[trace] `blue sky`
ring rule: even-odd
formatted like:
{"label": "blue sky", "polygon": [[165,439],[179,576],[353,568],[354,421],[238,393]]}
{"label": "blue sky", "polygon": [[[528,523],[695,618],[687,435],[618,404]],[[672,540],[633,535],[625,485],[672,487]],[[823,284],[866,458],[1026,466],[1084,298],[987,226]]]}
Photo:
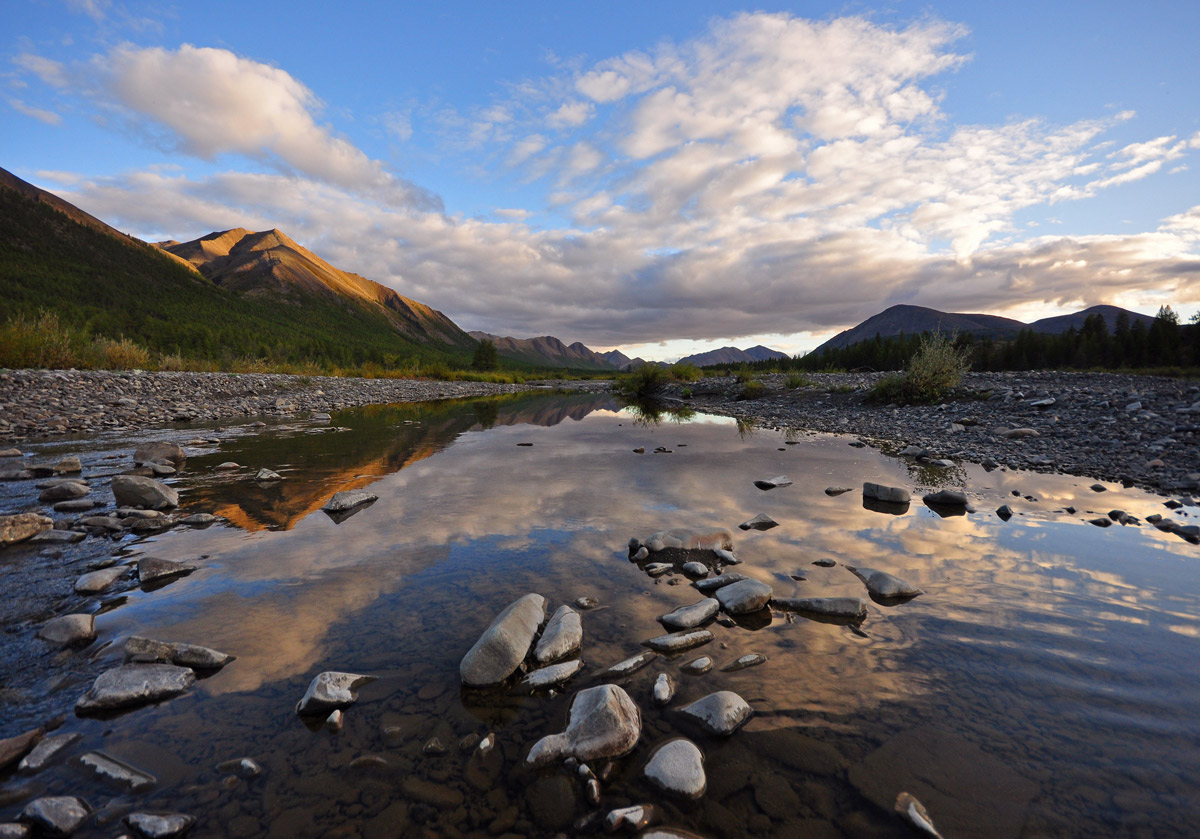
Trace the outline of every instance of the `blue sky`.
{"label": "blue sky", "polygon": [[800,351],[896,302],[1033,319],[1107,301],[1149,313],[1168,302],[1186,318],[1200,307],[1200,8],[1197,4],[1053,3],[730,4],[726,3],[536,3],[340,4],[333,19],[328,4],[143,4],[113,0],[36,0],[7,8],[0,60],[0,165],[139,237],[187,239],[234,226],[281,229],[325,258],[444,311],[466,328],[522,337],[544,334],[664,360],[730,343]]}

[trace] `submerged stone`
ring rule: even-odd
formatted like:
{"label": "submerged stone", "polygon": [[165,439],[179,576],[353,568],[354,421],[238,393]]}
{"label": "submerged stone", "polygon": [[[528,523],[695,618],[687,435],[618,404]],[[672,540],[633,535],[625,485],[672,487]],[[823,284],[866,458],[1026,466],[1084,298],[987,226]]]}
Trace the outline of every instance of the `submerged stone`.
{"label": "submerged stone", "polygon": [[860,622],[866,617],[868,609],[866,601],[861,598],[843,597],[824,598],[772,598],[771,605],[779,610],[809,615],[814,615],[851,622]]}
{"label": "submerged stone", "polygon": [[669,653],[679,652],[709,643],[714,639],[711,632],[705,629],[692,629],[660,636],[648,640],[642,643],[658,652]]}
{"label": "submerged stone", "polygon": [[718,589],[749,578],[745,575],[739,572],[728,572],[718,576],[705,579],[694,582],[693,585],[702,592],[712,592]]}
{"label": "submerged stone", "polygon": [[651,651],[647,651],[626,659],[612,666],[606,671],[605,675],[611,677],[617,678],[627,676],[643,668],[657,657],[657,653]]}
{"label": "submerged stone", "polygon": [[932,819],[920,801],[907,792],[901,792],[897,797],[893,809],[906,821],[920,832],[935,839],[942,839],[941,835],[934,826]]}
{"label": "submerged stone", "polygon": [[21,820],[33,824],[41,830],[52,836],[68,836],[79,830],[91,814],[91,809],[83,799],[72,796],[51,796],[36,799],[25,806],[20,815]]}
{"label": "submerged stone", "polygon": [[670,703],[675,694],[675,685],[668,673],[659,673],[656,678],[653,688],[653,699],[656,706],[662,707]]}
{"label": "submerged stone", "polygon": [[38,772],[55,761],[62,752],[81,739],[82,735],[77,732],[73,732],[45,737],[18,763],[18,772],[29,774]]}
{"label": "submerged stone", "polygon": [[567,681],[579,672],[582,667],[582,662],[577,659],[551,665],[531,672],[524,677],[519,684],[524,688],[538,690],[559,685]]}
{"label": "submerged stone", "polygon": [[888,486],[871,482],[863,482],[863,497],[873,499],[886,503],[905,504],[911,502],[911,496],[908,490],[901,488]]}

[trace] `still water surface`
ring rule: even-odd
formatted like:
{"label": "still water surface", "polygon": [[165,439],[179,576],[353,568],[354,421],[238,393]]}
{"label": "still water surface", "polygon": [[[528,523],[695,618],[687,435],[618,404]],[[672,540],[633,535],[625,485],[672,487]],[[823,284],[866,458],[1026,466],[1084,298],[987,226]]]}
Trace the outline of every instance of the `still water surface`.
{"label": "still water surface", "polygon": [[[198,562],[198,572],[153,592],[134,591],[97,618],[104,663],[115,665],[129,633],[205,645],[236,655],[237,660],[175,700],[105,720],[68,720],[83,742],[156,775],[158,786],[130,803],[197,815],[196,837],[556,836],[592,810],[646,802],[662,807],[665,823],[714,837],[914,836],[889,810],[898,791],[915,793],[946,837],[1195,836],[1200,817],[1200,549],[1148,526],[1097,528],[1084,520],[1119,507],[1140,518],[1165,510],[1162,499],[1115,485],[1097,495],[1085,479],[958,467],[932,470],[832,436],[747,429],[721,417],[651,423],[602,396],[576,394],[375,407],[334,415],[331,431],[303,424],[229,436],[218,448],[190,458],[180,481],[184,510],[214,511],[230,524],[197,531],[178,530],[130,545],[127,553]],[[580,780],[563,769],[528,773],[520,765],[533,741],[564,726],[570,695],[662,631],[655,617],[701,597],[680,574],[652,579],[628,559],[628,538],[682,525],[733,529],[739,571],[769,584],[782,596],[866,596],[844,564],[883,569],[923,588],[927,594],[894,608],[873,604],[860,630],[773,613],[733,626],[711,625],[716,640],[700,650],[661,659],[622,682],[643,712],[644,731],[637,751],[617,761],[598,808],[587,804]],[[601,607],[583,613],[585,670],[560,695],[460,689],[458,662],[498,611],[530,590],[546,596],[548,609],[591,595]],[[654,790],[640,772],[654,746],[680,733],[692,736],[705,753],[709,790],[698,803],[673,801]],[[307,727],[293,709],[312,677],[327,669],[375,675],[336,733]],[[722,742],[690,731],[672,709],[722,688],[742,694],[756,713],[746,727]],[[919,501],[900,516],[865,509],[858,489],[864,480],[908,487]],[[101,805],[114,793],[61,766],[38,777],[42,793],[78,793]],[[919,503],[921,490],[965,488],[978,512],[943,519]],[[364,487],[380,500],[338,524],[319,509],[334,491]],[[236,780],[213,767],[245,754],[266,768],[262,777]],[[680,688],[670,708],[654,708],[650,689],[658,672],[671,673]],[[498,747],[486,761],[460,748],[460,739],[495,732]],[[719,669],[745,653],[763,654],[767,663],[731,674]],[[704,653],[717,664],[706,676],[684,676],[679,667]],[[735,526],[761,512],[781,526],[745,534]],[[261,466],[277,470],[286,480],[262,486],[247,478]],[[764,493],[752,481],[781,474],[795,484]],[[248,467],[232,477],[212,472],[229,459]],[[991,511],[1008,502],[1020,513],[1005,524]],[[423,753],[434,736],[448,748],[444,755]],[[830,484],[856,490],[829,498]]]}

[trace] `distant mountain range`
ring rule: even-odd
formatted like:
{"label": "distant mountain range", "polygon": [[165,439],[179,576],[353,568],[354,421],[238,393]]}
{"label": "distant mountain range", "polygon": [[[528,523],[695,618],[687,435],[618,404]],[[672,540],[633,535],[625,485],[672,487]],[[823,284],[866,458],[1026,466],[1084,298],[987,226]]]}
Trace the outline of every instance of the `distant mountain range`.
{"label": "distant mountain range", "polygon": [[594,352],[578,341],[567,346],[558,338],[547,336],[525,339],[499,336],[480,331],[467,333],[476,341],[491,340],[501,357],[541,367],[567,368],[585,370],[619,370],[605,355]]}
{"label": "distant mountain range", "polygon": [[1110,332],[1114,329],[1117,318],[1123,311],[1131,324],[1138,320],[1149,326],[1153,321],[1152,317],[1107,305],[1097,305],[1072,314],[1042,319],[1029,323],[999,316],[982,314],[948,313],[929,308],[904,304],[893,306],[849,329],[839,333],[812,351],[814,355],[828,349],[840,349],[860,342],[874,339],[877,334],[884,339],[902,334],[915,335],[925,332],[940,331],[945,334],[970,333],[977,338],[1012,339],[1025,329],[1037,332],[1059,334],[1073,327],[1079,329],[1090,315],[1099,314],[1104,318]]}
{"label": "distant mountain range", "polygon": [[699,367],[715,365],[729,365],[774,359],[785,359],[790,357],[785,353],[774,350],[761,345],[757,345],[746,350],[742,350],[735,347],[725,347],[681,358],[678,363],[689,363]]}

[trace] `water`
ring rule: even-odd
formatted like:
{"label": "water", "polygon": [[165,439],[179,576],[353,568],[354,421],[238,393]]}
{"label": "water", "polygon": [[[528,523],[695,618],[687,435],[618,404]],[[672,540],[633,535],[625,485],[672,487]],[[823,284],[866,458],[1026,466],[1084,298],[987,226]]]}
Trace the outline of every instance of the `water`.
{"label": "water", "polygon": [[[0,788],[7,800],[38,794],[80,794],[93,804],[188,812],[200,818],[191,836],[555,836],[592,810],[574,773],[522,769],[530,745],[564,726],[570,695],[663,630],[654,618],[700,597],[678,574],[653,580],[627,558],[627,539],[675,526],[724,526],[734,530],[740,571],[770,584],[782,596],[864,596],[863,586],[841,564],[881,568],[921,587],[927,594],[894,608],[874,604],[860,629],[776,614],[713,629],[713,644],[653,664],[622,683],[642,709],[644,730],[637,750],[616,762],[598,809],[654,802],[668,824],[709,836],[911,836],[889,807],[902,789],[919,797],[945,837],[1191,836],[1200,810],[1200,589],[1197,548],[1149,526],[1098,528],[1084,521],[1119,507],[1140,518],[1165,509],[1160,498],[1114,485],[1097,495],[1090,480],[963,467],[932,471],[830,435],[787,435],[705,416],[653,424],[599,396],[523,396],[455,403],[377,407],[335,415],[332,424],[226,429],[220,445],[189,459],[180,483],[184,510],[213,510],[232,524],[123,543],[122,554],[194,561],[200,570],[153,592],[134,589],[102,607],[97,644],[67,660],[46,653],[34,663],[55,673],[37,683],[35,704],[67,710],[99,671],[119,663],[123,639],[131,633],[216,647],[238,659],[175,700],[101,720],[69,717],[62,730],[84,735],[75,753],[97,748],[157,776],[153,791],[135,795],[98,784],[66,762],[25,781],[10,775]],[[586,594],[602,605],[583,614],[585,669],[560,696],[460,689],[458,662],[498,611],[529,590],[545,595],[550,610]],[[672,801],[640,775],[653,746],[677,734],[690,734],[705,753],[709,790],[699,802]],[[900,516],[866,510],[857,491],[829,498],[827,485],[859,487],[864,479],[916,489],[965,487],[979,512],[943,519],[918,502]],[[375,675],[336,733],[306,726],[293,710],[312,677],[325,669]],[[691,731],[672,709],[721,688],[739,692],[756,711],[748,725],[725,741]],[[318,509],[338,489],[368,487],[380,500],[338,524]],[[656,710],[649,694],[656,673],[671,672],[680,688],[671,707]],[[217,763],[245,755],[263,764],[262,777],[237,779],[214,770]],[[115,445],[111,439],[47,446],[96,459]],[[742,533],[734,526],[762,511],[781,523],[770,531]],[[459,744],[494,731],[498,748],[483,760]],[[729,674],[719,669],[747,652],[766,655],[766,664]],[[703,653],[717,662],[706,676],[684,676],[678,668]],[[262,466],[284,473],[284,482],[261,486],[248,478]],[[753,480],[789,475],[796,484],[764,493]],[[990,512],[1004,502],[1021,513],[1006,524]],[[231,477],[212,470],[227,459],[248,467]],[[430,756],[422,748],[435,736],[448,751]],[[0,821],[20,810],[19,800],[0,809]],[[2,659],[11,676],[32,670]]]}

